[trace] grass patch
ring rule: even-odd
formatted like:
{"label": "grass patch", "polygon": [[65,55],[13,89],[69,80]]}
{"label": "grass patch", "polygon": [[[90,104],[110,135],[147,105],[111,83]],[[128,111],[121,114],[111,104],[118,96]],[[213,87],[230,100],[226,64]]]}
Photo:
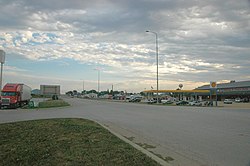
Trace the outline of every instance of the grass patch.
{"label": "grass patch", "polygon": [[38,104],[39,109],[40,108],[47,108],[56,107],[60,107],[69,106],[70,104],[62,100],[49,100],[41,102]]}
{"label": "grass patch", "polygon": [[0,124],[0,131],[1,135],[0,140],[0,147],[1,151],[0,156],[0,165],[69,165],[143,165],[141,166],[150,165],[159,165],[153,160],[134,148],[130,145],[124,142],[96,123],[88,120],[78,119],[52,119],[48,120],[42,120],[19,122],[4,124]]}

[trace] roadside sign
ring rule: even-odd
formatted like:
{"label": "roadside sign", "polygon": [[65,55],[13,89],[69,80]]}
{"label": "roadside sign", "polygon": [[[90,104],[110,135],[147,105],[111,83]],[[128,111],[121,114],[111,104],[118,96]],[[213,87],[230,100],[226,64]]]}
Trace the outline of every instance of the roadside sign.
{"label": "roadside sign", "polygon": [[210,83],[210,89],[216,89],[217,87],[217,83],[212,81]]}
{"label": "roadside sign", "polygon": [[213,81],[211,81],[210,84],[210,101],[213,102],[212,99],[212,95],[216,94],[215,95],[216,97],[215,102],[216,100],[216,106],[218,106],[217,101],[217,83]]}
{"label": "roadside sign", "polygon": [[40,90],[42,95],[60,95],[60,85],[40,85]]}

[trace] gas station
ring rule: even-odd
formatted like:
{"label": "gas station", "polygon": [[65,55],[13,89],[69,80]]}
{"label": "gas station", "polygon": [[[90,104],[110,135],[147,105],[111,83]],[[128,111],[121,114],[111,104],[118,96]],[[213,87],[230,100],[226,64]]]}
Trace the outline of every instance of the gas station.
{"label": "gas station", "polygon": [[[210,90],[198,90],[194,89],[196,90],[158,90],[158,94],[159,92],[163,98],[167,95],[174,97],[175,97],[179,100],[200,100],[200,101],[204,98],[203,96],[209,97],[210,93]],[[154,93],[157,93],[157,90],[145,90],[147,91],[143,91],[143,92],[148,94],[148,96],[154,96]]]}

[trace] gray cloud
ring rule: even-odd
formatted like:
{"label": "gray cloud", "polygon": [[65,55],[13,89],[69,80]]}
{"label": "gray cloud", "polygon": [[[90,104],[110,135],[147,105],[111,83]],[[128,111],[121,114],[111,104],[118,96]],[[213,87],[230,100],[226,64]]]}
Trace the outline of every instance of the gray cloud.
{"label": "gray cloud", "polygon": [[[170,0],[140,0],[136,1],[96,0],[88,1],[76,0],[72,1],[64,0],[46,0],[42,1],[28,0],[10,0],[0,2],[0,45],[14,53],[33,60],[42,60],[61,59],[66,56],[73,59],[86,64],[98,62],[109,67],[122,71],[124,77],[129,79],[133,78],[144,79],[154,79],[155,65],[155,38],[153,34],[145,33],[145,30],[152,30],[157,32],[159,36],[159,60],[161,78],[167,80],[210,81],[211,79],[215,80],[240,79],[249,78],[250,50],[250,13],[249,0],[238,1],[232,0],[203,1],[199,0],[189,0],[191,1],[178,0],[174,1]],[[143,77],[140,73],[142,72],[146,73]]]}

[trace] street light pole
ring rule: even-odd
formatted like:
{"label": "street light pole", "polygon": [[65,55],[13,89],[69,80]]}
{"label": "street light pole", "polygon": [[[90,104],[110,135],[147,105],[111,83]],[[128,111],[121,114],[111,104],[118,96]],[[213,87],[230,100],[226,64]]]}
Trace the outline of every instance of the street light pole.
{"label": "street light pole", "polygon": [[98,68],[98,96],[99,98],[100,85],[100,70]]}
{"label": "street light pole", "polygon": [[100,70],[102,69],[98,68],[93,69],[98,71],[98,83],[97,81],[98,87],[98,93],[97,98],[99,98],[100,86]]}
{"label": "street light pole", "polygon": [[85,89],[84,85],[85,83],[83,79],[83,92],[84,94],[84,89]]}
{"label": "street light pole", "polygon": [[158,69],[158,34],[155,32],[147,30],[146,32],[149,32],[155,34],[156,40],[156,58],[157,72],[157,103],[159,103],[159,96],[158,92],[159,88],[159,79],[158,74],[159,76]]}
{"label": "street light pole", "polygon": [[2,50],[0,50],[0,60],[1,66],[0,79],[0,95],[1,97],[2,88],[2,84],[3,70],[3,65],[5,61],[5,52]]}

